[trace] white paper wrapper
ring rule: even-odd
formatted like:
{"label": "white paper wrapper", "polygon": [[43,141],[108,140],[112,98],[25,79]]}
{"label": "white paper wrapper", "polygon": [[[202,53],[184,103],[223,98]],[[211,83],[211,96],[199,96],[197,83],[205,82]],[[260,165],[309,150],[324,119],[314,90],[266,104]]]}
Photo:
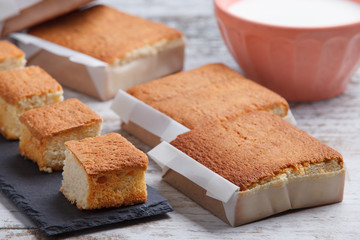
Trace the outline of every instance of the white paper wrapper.
{"label": "white paper wrapper", "polygon": [[190,130],[186,127],[164,114],[141,101],[122,90],[119,90],[110,108],[121,117],[121,121],[127,123],[131,121],[147,130],[153,134],[168,142],[170,142],[175,139],[178,135],[186,132]]}
{"label": "white paper wrapper", "polygon": [[164,175],[164,179],[172,185],[177,188],[198,203],[232,226],[237,226],[263,218],[291,209],[310,207],[338,202],[342,201],[345,177],[345,170],[340,170],[332,172],[319,174],[300,176],[295,176],[291,178],[283,178],[260,186],[253,189],[241,192],[238,187],[205,167],[193,159],[166,142],[163,142],[148,152],[149,156],[163,168]]}
{"label": "white paper wrapper", "polygon": [[[144,129],[154,135],[165,141],[170,142],[176,138],[179,135],[190,130],[183,125],[166,115],[143,102],[122,90],[119,90],[112,104],[111,109],[120,116],[122,122],[127,124],[127,123],[131,122]],[[284,119],[293,124],[296,125],[296,122],[290,110],[288,114]]]}
{"label": "white paper wrapper", "polygon": [[126,89],[134,85],[143,83],[150,80],[181,70],[183,66],[184,52],[184,45],[178,46],[158,52],[157,54],[137,59],[127,64],[119,66],[111,66],[105,62],[84,54],[25,33],[15,33],[10,36],[19,41],[20,48],[26,53],[29,65],[38,65],[44,69],[57,80],[65,86],[84,93],[102,100],[107,100],[114,97],[119,89]]}
{"label": "white paper wrapper", "polygon": [[[178,173],[187,176],[187,178],[196,183],[203,188],[207,190],[207,195],[212,197],[220,201],[224,202],[228,202],[232,196],[234,192],[238,191],[239,187],[230,182],[217,174],[211,171],[207,168],[193,159],[166,142],[162,142],[155,148],[148,152],[149,156],[162,167],[167,167],[172,169],[176,169]],[[191,165],[191,169],[187,168]]]}
{"label": "white paper wrapper", "polygon": [[283,118],[283,119],[296,126],[297,124],[297,123],[290,109],[289,108],[288,114],[284,117]]}
{"label": "white paper wrapper", "polygon": [[64,47],[42,39],[33,36],[28,34],[22,33],[14,33],[9,35],[20,42],[20,47],[25,53],[29,60],[41,50],[44,50],[53,54],[59,56],[66,58],[71,62],[78,64],[86,68],[93,84],[95,85],[98,94],[101,99],[105,99],[105,90],[104,79],[107,79],[107,68],[108,64],[92,57],[70,49]]}

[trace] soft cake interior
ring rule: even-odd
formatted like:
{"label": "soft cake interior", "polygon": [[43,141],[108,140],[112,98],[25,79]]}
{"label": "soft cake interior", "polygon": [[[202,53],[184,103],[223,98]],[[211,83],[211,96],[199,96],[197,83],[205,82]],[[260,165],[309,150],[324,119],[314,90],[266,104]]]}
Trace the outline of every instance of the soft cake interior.
{"label": "soft cake interior", "polygon": [[87,205],[87,199],[89,195],[89,190],[90,188],[88,178],[84,168],[82,166],[72,153],[66,148],[65,155],[66,157],[64,162],[63,177],[62,186],[60,190],[72,204],[76,203],[78,208],[85,209]]}
{"label": "soft cake interior", "polygon": [[3,60],[5,61],[0,62],[0,71],[4,71],[17,68],[21,68],[25,66],[26,62],[25,56],[20,56],[22,57],[10,58]]}
{"label": "soft cake interior", "polygon": [[67,149],[65,153],[66,157],[64,164],[64,166],[62,186],[60,190],[70,202],[75,203],[79,209],[93,209],[105,207],[110,207],[131,205],[137,203],[146,202],[147,196],[145,178],[145,171],[142,169],[129,169],[122,171],[116,171],[95,175],[87,175],[86,171],[79,161],[70,150]]}
{"label": "soft cake interior", "polygon": [[112,63],[108,69],[109,73],[109,82],[106,90],[108,97],[114,97],[119,89],[127,89],[135,85],[143,83],[156,78],[162,77],[171,73],[180,71],[183,67],[184,51],[185,42],[184,38],[180,37],[170,40],[163,39],[152,45],[148,45],[134,50],[125,55],[125,57],[117,59]]}
{"label": "soft cake interior", "polygon": [[282,105],[277,105],[279,106],[275,106],[268,111],[274,114],[284,118],[284,120],[287,116],[288,117],[289,112],[287,108],[286,107]]}
{"label": "soft cake interior", "polygon": [[258,190],[259,188],[263,188],[269,185],[280,182],[287,182],[297,178],[306,177],[320,177],[324,174],[333,173],[337,173],[344,170],[342,164],[339,164],[338,160],[331,160],[329,161],[323,162],[315,164],[306,164],[305,166],[301,165],[296,168],[285,168],[282,172],[277,174],[273,177],[265,179],[259,180],[259,182],[253,184],[241,191],[244,191]]}
{"label": "soft cake interior", "polygon": [[21,125],[21,133],[19,149],[20,153],[24,156],[30,159],[37,159],[35,162],[39,165],[39,169],[42,171],[50,172],[50,173],[54,170],[62,170],[65,157],[65,147],[64,142],[71,140],[78,140],[89,137],[94,137],[99,135],[101,131],[101,122],[95,122],[87,125],[76,128],[41,140],[33,136],[26,126]]}
{"label": "soft cake interior", "polygon": [[184,46],[185,42],[184,38],[182,37],[178,37],[171,40],[163,39],[154,43],[155,44],[148,44],[140,48],[134,50],[126,54],[125,57],[117,59],[111,64],[113,67],[127,64],[137,59],[145,57],[152,55],[155,55],[162,51],[164,51],[182,46]]}
{"label": "soft cake interior", "polygon": [[0,114],[0,118],[1,132],[6,138],[11,139],[18,139],[20,136],[20,125],[19,116],[26,111],[35,108],[41,107],[50,104],[62,101],[63,99],[63,90],[58,91],[24,98],[18,101],[16,105],[8,104],[4,99],[0,97],[0,107],[1,111]]}

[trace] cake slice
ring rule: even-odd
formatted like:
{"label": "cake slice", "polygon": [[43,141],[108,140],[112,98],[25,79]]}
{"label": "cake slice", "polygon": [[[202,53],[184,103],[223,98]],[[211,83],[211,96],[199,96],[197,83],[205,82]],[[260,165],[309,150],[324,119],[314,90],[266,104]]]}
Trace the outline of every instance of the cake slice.
{"label": "cake slice", "polygon": [[[181,70],[183,66],[184,50],[185,41],[182,34],[177,30],[160,23],[156,23],[145,19],[127,14],[106,6],[101,5],[97,5],[84,10],[80,10],[41,24],[30,29],[29,34],[85,54],[107,63],[110,66],[107,68],[109,84],[104,87],[106,90],[106,99],[114,96],[118,89],[126,89],[134,85],[148,81]],[[70,75],[65,79],[63,77],[62,82],[64,85],[81,91],[91,95],[90,90],[91,84],[84,86],[77,86],[74,82],[79,83],[78,79],[70,80],[74,77]],[[48,66],[49,70],[54,76],[63,75],[62,68],[54,66]]]}
{"label": "cake slice", "polygon": [[175,74],[130,88],[126,91],[135,97],[167,115],[187,127],[191,129],[217,121],[223,121],[230,118],[235,117],[243,113],[264,110],[274,113],[282,117],[287,115],[289,108],[287,101],[277,94],[245,78],[241,75],[233,70],[222,64],[209,64],[204,66],[185,72]]}
{"label": "cake slice", "polygon": [[8,70],[0,73],[0,130],[2,135],[9,139],[18,139],[20,135],[20,127],[19,116],[24,112],[30,109],[37,108],[49,104],[58,102],[63,100],[63,90],[59,83],[43,70],[39,67],[35,66],[25,68]]}
{"label": "cake slice", "polygon": [[60,190],[71,203],[75,204],[80,209],[94,209],[108,207],[115,207],[131,205],[147,201],[147,195],[145,179],[145,173],[148,161],[147,156],[119,134],[115,133],[111,133],[106,135],[93,138],[88,138],[78,141],[69,141],[65,143],[66,147],[66,158],[64,166],[62,186]]}
{"label": "cake slice", "polygon": [[[240,188],[235,201],[236,207],[232,210],[235,215],[234,219],[225,219],[235,226],[259,219],[290,209],[309,207],[342,201],[345,176],[342,156],[336,151],[275,115],[267,112],[254,112],[245,114],[231,120],[198,128],[178,136],[171,144],[195,160]],[[218,204],[217,209],[209,207],[207,197],[199,187],[190,187],[195,184],[176,173],[172,172],[165,175],[165,179],[202,205],[224,219],[224,208]],[[199,192],[193,190],[197,188]]]}
{"label": "cake slice", "polygon": [[65,159],[65,142],[71,140],[79,140],[88,137],[94,137],[100,135],[102,120],[99,115],[77,99],[69,99],[65,101],[48,105],[43,107],[30,110],[24,113],[20,116],[21,126],[21,134],[19,146],[19,153],[25,157],[32,160],[37,163],[41,171],[51,172],[54,170],[62,170],[63,162]]}
{"label": "cake slice", "polygon": [[[129,94],[188,128],[192,129],[215,122],[224,121],[248,112],[261,111],[266,111],[274,113],[281,117],[286,117],[289,113],[289,106],[286,100],[277,94],[244,77],[235,71],[224,65],[215,63],[217,64],[210,64],[185,72],[178,73],[130,88],[126,91]],[[122,128],[129,132],[151,146],[157,145],[160,141],[157,137],[150,134],[151,130],[138,125],[132,121],[130,116],[128,122],[122,124]]]}
{"label": "cake slice", "polygon": [[3,41],[0,41],[0,71],[4,71],[17,68],[21,68],[25,66],[26,62],[25,55],[25,53],[13,44],[10,42],[5,40],[1,40]]}

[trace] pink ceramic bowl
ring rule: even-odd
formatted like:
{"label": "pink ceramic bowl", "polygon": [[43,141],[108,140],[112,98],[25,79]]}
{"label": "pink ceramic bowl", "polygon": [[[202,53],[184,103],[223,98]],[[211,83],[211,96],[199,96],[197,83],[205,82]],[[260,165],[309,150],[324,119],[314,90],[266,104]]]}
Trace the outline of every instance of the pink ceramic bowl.
{"label": "pink ceramic bowl", "polygon": [[219,28],[225,43],[232,55],[249,78],[275,91],[290,101],[309,101],[325,99],[338,95],[346,89],[350,78],[360,66],[360,23],[329,27],[306,28],[296,27],[283,27],[258,23],[243,19],[228,12],[228,6],[239,0],[214,0],[215,6],[215,12]]}

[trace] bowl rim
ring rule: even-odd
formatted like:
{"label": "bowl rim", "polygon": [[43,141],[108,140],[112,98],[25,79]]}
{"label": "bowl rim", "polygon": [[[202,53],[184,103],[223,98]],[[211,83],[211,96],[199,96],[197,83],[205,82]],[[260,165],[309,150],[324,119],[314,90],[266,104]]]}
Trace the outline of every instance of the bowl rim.
{"label": "bowl rim", "polygon": [[[326,26],[317,26],[313,27],[299,26],[289,26],[272,24],[256,21],[255,21],[241,17],[230,12],[222,4],[223,0],[213,0],[215,8],[215,13],[216,17],[218,17],[217,11],[216,10],[218,9],[225,13],[227,15],[232,17],[233,18],[240,20],[249,24],[252,24],[261,26],[269,28],[275,28],[284,30],[295,31],[293,30],[302,31],[310,31],[339,30],[345,28],[347,28],[360,27],[360,21],[352,23],[336,25]],[[356,1],[350,0],[357,3],[360,5],[360,1]],[[239,0],[234,0],[234,2],[241,1]]]}

